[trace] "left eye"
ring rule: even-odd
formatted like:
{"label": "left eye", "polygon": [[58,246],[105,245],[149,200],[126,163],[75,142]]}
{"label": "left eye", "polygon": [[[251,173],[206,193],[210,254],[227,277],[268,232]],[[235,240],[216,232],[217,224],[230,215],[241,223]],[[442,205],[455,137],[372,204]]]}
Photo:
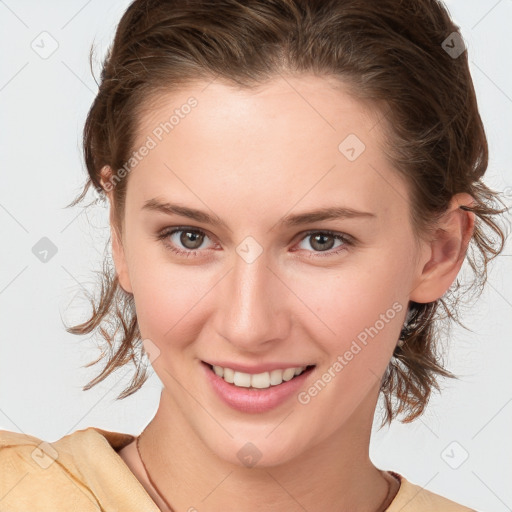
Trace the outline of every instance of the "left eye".
{"label": "left eye", "polygon": [[[351,244],[348,236],[340,234],[333,233],[328,231],[318,231],[316,232],[311,232],[307,233],[301,241],[305,241],[308,240],[309,245],[317,252],[324,252],[328,251],[333,248],[335,242],[337,239],[340,243],[337,248],[346,246]],[[328,254],[338,253],[340,251],[333,251]]]}
{"label": "left eye", "polygon": [[[157,239],[162,241],[166,248],[177,254],[187,257],[192,256],[198,256],[202,250],[199,250],[205,239],[209,238],[204,231],[185,227],[177,227],[179,228],[168,229],[157,235]],[[306,252],[320,253],[325,253],[310,257],[335,255],[347,249],[347,246],[355,244],[349,235],[327,231],[311,231],[303,235],[301,242],[310,239],[309,245],[315,250]],[[337,239],[341,243],[334,250],[330,250]],[[179,244],[185,249],[180,249]]]}

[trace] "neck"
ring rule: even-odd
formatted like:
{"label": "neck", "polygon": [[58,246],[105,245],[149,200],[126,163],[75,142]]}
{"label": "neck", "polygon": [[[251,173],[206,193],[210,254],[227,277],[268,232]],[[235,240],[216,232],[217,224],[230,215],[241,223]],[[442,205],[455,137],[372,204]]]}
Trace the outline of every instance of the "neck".
{"label": "neck", "polygon": [[[370,413],[363,425],[355,416],[341,429],[290,461],[267,467],[245,467],[233,464],[217,457],[194,432],[164,389],[157,413],[139,438],[142,459],[156,488],[146,479],[144,484],[161,510],[168,510],[158,493],[162,495],[174,510],[216,511],[237,508],[248,512],[275,509],[283,509],[289,511],[337,511],[343,510],[376,512],[380,510],[390,491],[390,477],[372,464],[368,453],[371,431],[371,422],[375,408],[376,397],[370,397],[366,408],[358,408],[358,414]],[[393,484],[391,491],[397,494]]]}

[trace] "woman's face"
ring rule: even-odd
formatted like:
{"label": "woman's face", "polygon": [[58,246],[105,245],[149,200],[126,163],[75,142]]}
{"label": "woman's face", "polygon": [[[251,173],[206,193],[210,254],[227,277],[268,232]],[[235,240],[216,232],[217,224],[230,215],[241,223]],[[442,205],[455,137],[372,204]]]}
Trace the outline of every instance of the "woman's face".
{"label": "woman's face", "polygon": [[[134,294],[139,327],[155,371],[163,384],[166,403],[175,418],[179,414],[212,452],[226,460],[240,464],[240,448],[255,444],[263,465],[286,462],[327,439],[360,428],[370,428],[381,379],[391,357],[423,266],[431,256],[426,246],[416,244],[409,218],[408,189],[384,157],[381,112],[371,111],[318,76],[276,79],[255,91],[237,90],[217,81],[201,83],[160,98],[142,119],[128,180],[122,246],[114,251],[116,266],[123,288]],[[290,381],[261,390],[245,388],[251,375],[278,369],[315,365],[313,369]],[[235,380],[243,386],[224,383],[205,363],[246,371]],[[339,216],[312,212],[338,209]],[[195,217],[185,215],[185,209],[197,211]],[[268,386],[265,375],[254,380]]]}

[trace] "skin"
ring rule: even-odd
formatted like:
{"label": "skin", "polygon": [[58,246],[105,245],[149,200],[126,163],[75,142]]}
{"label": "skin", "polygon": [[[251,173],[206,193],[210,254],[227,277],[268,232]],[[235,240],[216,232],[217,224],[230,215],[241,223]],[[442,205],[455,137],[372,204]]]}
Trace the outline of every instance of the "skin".
{"label": "skin", "polygon": [[[113,196],[110,192],[113,258],[122,288],[134,296],[141,334],[159,350],[151,364],[163,385],[159,409],[139,439],[143,458],[155,484],[176,511],[264,510],[311,511],[376,511],[387,496],[389,475],[373,465],[369,457],[370,434],[381,380],[397,342],[409,301],[430,302],[443,296],[459,273],[474,226],[474,215],[457,208],[474,200],[467,193],[455,196],[433,240],[417,240],[409,220],[408,189],[382,152],[384,122],[378,123],[381,113],[362,104],[325,78],[303,75],[276,78],[254,91],[235,89],[219,81],[199,83],[159,97],[141,118],[136,147],[192,95],[199,103],[129,174],[122,229],[115,224]],[[273,410],[257,414],[238,412],[217,399],[204,376],[200,361],[219,359],[246,364],[290,361],[317,365],[302,389],[310,387],[351,345],[364,328],[371,326],[396,303],[402,307],[326,387],[305,406],[294,397]],[[376,217],[329,220],[284,228],[276,223],[286,215],[337,205],[374,213]],[[188,226],[205,233],[197,258],[174,255],[156,235],[166,227]],[[220,216],[228,227],[213,226],[184,217],[141,209],[145,201],[154,198],[181,204]],[[119,453],[161,510],[168,510],[147,479],[133,442]],[[327,237],[326,251],[319,249],[309,231],[329,230],[354,237],[358,243],[335,255],[342,242]],[[337,147],[350,134],[355,134],[367,147],[355,161],[349,161]],[[249,265],[235,250],[248,235],[254,238],[264,251]],[[236,454],[250,440],[263,455],[254,468],[244,467]],[[176,233],[166,241],[185,251],[196,246]],[[105,167],[102,174],[107,181],[111,170]]]}

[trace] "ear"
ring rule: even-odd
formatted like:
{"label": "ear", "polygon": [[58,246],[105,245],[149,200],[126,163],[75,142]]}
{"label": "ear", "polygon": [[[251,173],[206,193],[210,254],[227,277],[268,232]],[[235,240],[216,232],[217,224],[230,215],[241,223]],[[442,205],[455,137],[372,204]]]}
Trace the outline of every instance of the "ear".
{"label": "ear", "polygon": [[453,196],[448,209],[439,222],[433,239],[428,242],[426,250],[428,261],[424,263],[410,296],[410,300],[419,303],[426,303],[435,301],[443,296],[455,280],[464,260],[468,246],[474,231],[474,224],[475,214],[461,209],[460,206],[470,206],[475,203],[474,198],[465,192]]}
{"label": "ear", "polygon": [[111,167],[106,166],[101,169],[101,185],[107,196],[110,204],[110,225],[112,244],[112,254],[116,271],[118,277],[119,283],[124,291],[128,293],[133,293],[129,276],[127,263],[124,248],[122,244],[122,237],[115,216],[115,206],[113,188],[111,178],[113,173]]}

